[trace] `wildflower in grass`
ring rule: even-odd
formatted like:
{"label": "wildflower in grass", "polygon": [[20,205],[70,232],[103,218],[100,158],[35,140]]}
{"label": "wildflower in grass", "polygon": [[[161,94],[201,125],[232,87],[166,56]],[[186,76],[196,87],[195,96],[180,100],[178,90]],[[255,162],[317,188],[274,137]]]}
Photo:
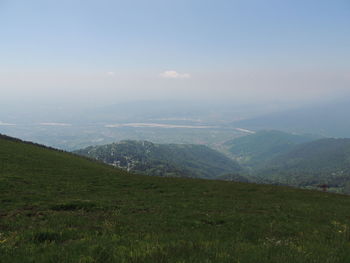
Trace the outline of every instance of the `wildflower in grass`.
{"label": "wildflower in grass", "polygon": [[0,244],[5,243],[7,240],[7,238],[5,238],[3,233],[0,233]]}

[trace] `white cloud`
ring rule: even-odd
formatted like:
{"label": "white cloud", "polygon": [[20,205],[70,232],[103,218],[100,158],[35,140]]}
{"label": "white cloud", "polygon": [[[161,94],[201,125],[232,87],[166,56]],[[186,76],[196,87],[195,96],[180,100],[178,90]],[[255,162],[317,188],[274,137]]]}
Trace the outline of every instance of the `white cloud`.
{"label": "white cloud", "polygon": [[7,123],[0,121],[0,126],[15,126],[15,124]]}
{"label": "white cloud", "polygon": [[40,123],[41,126],[72,126],[71,124],[65,123],[60,123],[50,122],[46,122],[44,123]]}
{"label": "white cloud", "polygon": [[115,76],[115,72],[110,71],[110,72],[105,73],[109,76]]}
{"label": "white cloud", "polygon": [[178,73],[177,71],[171,70],[167,70],[169,71],[166,71],[160,74],[161,77],[163,78],[180,79],[186,79],[191,77],[190,74],[186,73]]}

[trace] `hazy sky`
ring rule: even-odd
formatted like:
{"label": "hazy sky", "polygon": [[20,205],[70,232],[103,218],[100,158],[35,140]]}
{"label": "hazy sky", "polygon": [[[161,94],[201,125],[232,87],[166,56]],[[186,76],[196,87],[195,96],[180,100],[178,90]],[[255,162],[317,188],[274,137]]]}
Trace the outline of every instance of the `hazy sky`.
{"label": "hazy sky", "polygon": [[108,104],[125,100],[156,99],[204,99],[242,101],[308,101],[349,95],[350,86],[350,0],[174,0],[129,0],[125,1],[91,0],[21,0],[0,0],[0,102],[51,102]]}

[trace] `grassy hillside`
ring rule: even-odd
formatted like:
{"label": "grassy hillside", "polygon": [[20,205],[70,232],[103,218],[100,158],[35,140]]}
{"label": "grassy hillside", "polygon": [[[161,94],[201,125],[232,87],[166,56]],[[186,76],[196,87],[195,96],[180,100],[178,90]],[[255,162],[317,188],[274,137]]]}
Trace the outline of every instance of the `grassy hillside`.
{"label": "grassy hillside", "polygon": [[127,170],[139,173],[155,176],[189,177],[206,178],[215,178],[224,174],[235,173],[241,172],[242,170],[239,164],[222,154],[203,145],[181,144],[156,144],[146,141],[135,141],[130,140],[101,146],[95,146],[76,151],[77,154],[84,155]]}
{"label": "grassy hillside", "polygon": [[167,178],[130,175],[114,168],[73,155],[0,137],[0,262],[65,262],[255,262],[299,262],[340,262],[350,262],[349,230],[350,222],[350,198],[346,196],[274,186],[179,178]]}
{"label": "grassy hillside", "polygon": [[316,186],[320,184],[328,184],[330,187],[342,189],[350,180],[350,139],[322,139],[300,145],[292,150],[275,158],[266,164],[264,169],[260,170],[258,174],[271,180],[283,183],[300,186]]}
{"label": "grassy hillside", "polygon": [[242,164],[253,168],[260,165],[265,162],[272,159],[280,154],[285,153],[291,150],[295,146],[299,144],[311,141],[317,139],[313,136],[307,135],[297,135],[274,130],[264,130],[256,133],[235,139],[227,142],[225,147],[228,147],[228,151]]}

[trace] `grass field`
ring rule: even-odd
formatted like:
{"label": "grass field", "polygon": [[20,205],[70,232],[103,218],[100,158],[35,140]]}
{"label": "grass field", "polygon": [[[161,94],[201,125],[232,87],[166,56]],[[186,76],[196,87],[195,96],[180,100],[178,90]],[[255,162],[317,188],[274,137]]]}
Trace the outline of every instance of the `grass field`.
{"label": "grass field", "polygon": [[0,262],[86,262],[208,262],[250,262],[254,263],[275,262],[316,262],[350,262],[350,197],[341,195],[266,185],[174,178],[163,178],[131,175],[102,164],[70,154],[0,137]]}

